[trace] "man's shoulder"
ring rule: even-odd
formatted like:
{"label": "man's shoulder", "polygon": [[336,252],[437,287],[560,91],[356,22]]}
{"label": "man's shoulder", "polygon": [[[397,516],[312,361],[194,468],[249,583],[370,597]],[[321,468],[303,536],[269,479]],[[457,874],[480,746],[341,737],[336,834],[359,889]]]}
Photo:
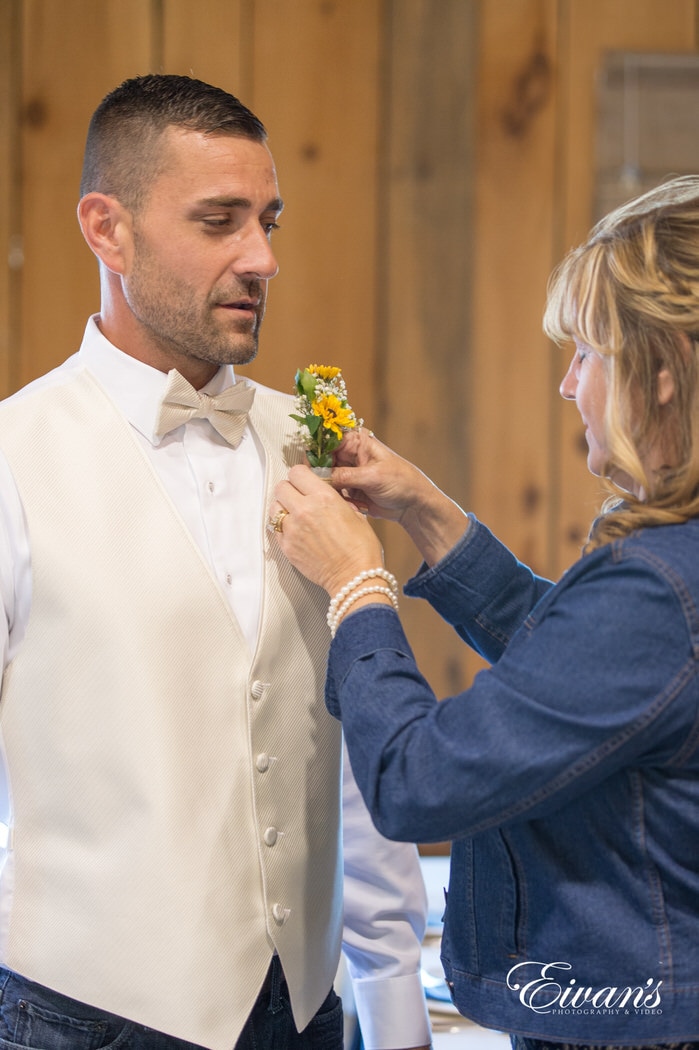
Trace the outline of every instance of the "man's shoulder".
{"label": "man's shoulder", "polygon": [[30,382],[0,402],[0,412],[6,406],[13,406],[19,402],[30,398],[45,391],[62,386],[75,380],[84,369],[80,361],[79,355],[76,353],[55,368]]}
{"label": "man's shoulder", "polygon": [[238,380],[242,379],[256,390],[256,398],[276,400],[293,408],[295,400],[293,395],[265,385],[251,378],[235,373]]}
{"label": "man's shoulder", "polygon": [[291,395],[266,386],[250,379],[245,380],[255,389],[255,397],[250,413],[251,420],[257,425],[266,423],[275,430],[281,427],[285,430],[289,427],[297,427],[296,423],[292,421],[291,416],[295,409],[295,398]]}

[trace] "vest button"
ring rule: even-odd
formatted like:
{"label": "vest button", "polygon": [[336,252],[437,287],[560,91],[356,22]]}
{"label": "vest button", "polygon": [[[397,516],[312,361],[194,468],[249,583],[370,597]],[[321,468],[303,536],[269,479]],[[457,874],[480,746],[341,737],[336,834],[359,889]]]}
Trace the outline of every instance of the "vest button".
{"label": "vest button", "polygon": [[257,680],[252,683],[251,690],[252,700],[259,701],[263,697],[265,690],[265,683],[261,681]]}
{"label": "vest button", "polygon": [[269,756],[264,753],[260,753],[256,758],[256,767],[258,771],[262,773],[267,771],[269,767]]}
{"label": "vest button", "polygon": [[290,909],[286,908],[281,903],[274,903],[272,907],[272,914],[274,919],[277,924],[282,925],[285,923],[290,913]]}
{"label": "vest button", "polygon": [[265,844],[270,847],[274,846],[277,840],[278,836],[278,830],[274,827],[268,827],[265,831],[263,836]]}

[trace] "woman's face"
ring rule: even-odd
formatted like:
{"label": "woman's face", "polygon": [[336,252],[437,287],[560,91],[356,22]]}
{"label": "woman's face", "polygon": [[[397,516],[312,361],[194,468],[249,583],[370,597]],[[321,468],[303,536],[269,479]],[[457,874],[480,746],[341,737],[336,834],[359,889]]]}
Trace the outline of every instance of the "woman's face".
{"label": "woman's face", "polygon": [[602,356],[577,338],[575,344],[576,348],[567,372],[560,385],[560,393],[565,399],[574,400],[585,427],[585,436],[588,447],[587,465],[592,475],[601,476],[607,475],[609,464],[609,457],[605,430],[605,411],[607,396],[607,379]]}
{"label": "woman's face", "polygon": [[575,402],[585,428],[585,436],[588,447],[587,465],[592,475],[609,478],[626,491],[641,495],[639,487],[627,474],[615,468],[611,462],[605,422],[605,416],[608,391],[608,378],[603,356],[581,340],[575,339],[576,348],[567,372],[558,388],[564,398]]}

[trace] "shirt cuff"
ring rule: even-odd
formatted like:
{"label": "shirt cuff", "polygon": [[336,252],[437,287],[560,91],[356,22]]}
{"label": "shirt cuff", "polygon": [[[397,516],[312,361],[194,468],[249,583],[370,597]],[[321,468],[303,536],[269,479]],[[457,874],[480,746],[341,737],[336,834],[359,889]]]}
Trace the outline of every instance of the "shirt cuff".
{"label": "shirt cuff", "polygon": [[431,1031],[420,973],[411,974],[382,979],[362,978],[353,980],[352,984],[358,1020],[365,1050],[401,1050],[405,1048],[428,1046],[431,1042]]}

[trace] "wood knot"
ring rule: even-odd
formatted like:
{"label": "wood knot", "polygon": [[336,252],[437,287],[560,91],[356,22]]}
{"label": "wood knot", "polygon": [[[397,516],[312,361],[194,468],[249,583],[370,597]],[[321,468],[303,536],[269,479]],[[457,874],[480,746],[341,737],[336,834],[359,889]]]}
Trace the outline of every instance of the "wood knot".
{"label": "wood knot", "polygon": [[303,160],[310,163],[317,161],[320,155],[320,150],[317,144],[311,142],[303,143],[300,149],[300,155]]}
{"label": "wood knot", "polygon": [[567,529],[565,533],[565,537],[567,542],[581,549],[587,535],[586,531],[579,526],[572,523]]}
{"label": "wood knot", "polygon": [[37,129],[43,127],[48,121],[48,108],[46,103],[42,98],[35,97],[27,102],[24,108],[22,116],[24,122],[28,127]]}
{"label": "wood knot", "polygon": [[528,484],[522,491],[521,498],[524,515],[530,515],[534,514],[541,504],[542,496],[541,490],[535,484]]}
{"label": "wood knot", "polygon": [[512,86],[510,101],[506,104],[502,112],[502,124],[507,134],[518,139],[523,136],[537,114],[542,110],[549,99],[552,79],[552,67],[548,56],[538,48],[534,53],[521,73],[517,75]]}

